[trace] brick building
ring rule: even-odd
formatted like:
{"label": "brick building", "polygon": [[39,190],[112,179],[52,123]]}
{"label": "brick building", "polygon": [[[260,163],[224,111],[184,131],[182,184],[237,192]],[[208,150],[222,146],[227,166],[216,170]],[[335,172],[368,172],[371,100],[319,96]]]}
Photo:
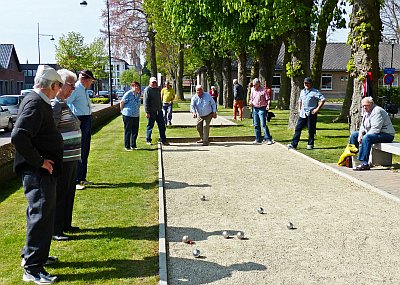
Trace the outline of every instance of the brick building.
{"label": "brick building", "polygon": [[21,68],[16,51],[13,44],[0,44],[0,95],[9,94],[20,94],[20,92],[24,87],[24,75]]}

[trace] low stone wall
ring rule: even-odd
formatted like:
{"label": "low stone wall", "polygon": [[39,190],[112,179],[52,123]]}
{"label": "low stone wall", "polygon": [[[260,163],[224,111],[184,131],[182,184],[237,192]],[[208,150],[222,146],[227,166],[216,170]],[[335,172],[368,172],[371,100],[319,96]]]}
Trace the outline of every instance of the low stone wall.
{"label": "low stone wall", "polygon": [[[0,146],[0,184],[5,181],[15,178],[17,176],[13,172],[12,165],[13,167],[14,151],[13,144],[9,143],[8,144]],[[95,130],[106,124],[120,114],[119,104],[116,104],[107,108],[97,111],[93,113],[93,129]]]}

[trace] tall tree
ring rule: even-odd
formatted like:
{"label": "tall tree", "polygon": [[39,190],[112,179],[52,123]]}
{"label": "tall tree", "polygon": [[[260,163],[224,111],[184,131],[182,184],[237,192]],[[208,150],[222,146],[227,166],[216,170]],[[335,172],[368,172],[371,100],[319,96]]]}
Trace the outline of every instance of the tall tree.
{"label": "tall tree", "polygon": [[[381,31],[382,23],[380,17],[380,10],[382,3],[375,0],[352,0],[353,9],[350,20],[350,31],[348,43],[351,47],[351,57],[348,65],[352,77],[354,77],[354,87],[352,99],[352,104],[350,110],[351,121],[350,130],[353,131],[359,128],[361,117],[361,101],[363,95],[364,83],[370,84],[371,93],[367,95],[377,98],[379,71],[379,62],[378,57],[379,47],[379,43],[381,39]],[[372,80],[367,82],[370,72],[372,76]]]}
{"label": "tall tree", "polygon": [[383,27],[384,27],[383,32],[383,36],[388,40],[395,39],[399,44],[400,38],[400,0],[385,0],[381,12],[381,16]]}

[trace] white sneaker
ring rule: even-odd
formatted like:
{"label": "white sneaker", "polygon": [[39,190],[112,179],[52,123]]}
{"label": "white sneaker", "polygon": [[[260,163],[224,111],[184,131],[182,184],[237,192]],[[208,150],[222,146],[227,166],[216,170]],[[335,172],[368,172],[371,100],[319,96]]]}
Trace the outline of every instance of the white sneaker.
{"label": "white sneaker", "polygon": [[57,276],[50,275],[50,274],[45,271],[44,270],[38,273],[34,274],[31,273],[26,270],[25,269],[22,280],[26,282],[30,282],[32,281],[36,284],[53,284],[58,279]]}
{"label": "white sneaker", "polygon": [[266,143],[267,145],[271,145],[275,142],[272,140],[267,140]]}
{"label": "white sneaker", "polygon": [[307,145],[307,150],[313,150],[314,146],[312,145]]}
{"label": "white sneaker", "polygon": [[260,145],[263,143],[256,141],[258,140],[256,140],[251,143],[254,145]]}
{"label": "white sneaker", "polygon": [[76,184],[76,190],[84,190],[86,187],[82,185],[78,184]]}

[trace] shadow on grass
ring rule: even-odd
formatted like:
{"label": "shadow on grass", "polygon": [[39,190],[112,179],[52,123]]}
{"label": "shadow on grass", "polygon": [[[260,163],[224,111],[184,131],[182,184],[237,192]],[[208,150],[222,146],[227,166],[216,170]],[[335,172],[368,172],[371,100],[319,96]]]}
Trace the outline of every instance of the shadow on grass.
{"label": "shadow on grass", "polygon": [[88,186],[87,189],[98,188],[106,188],[110,189],[121,188],[129,188],[133,187],[135,188],[139,187],[145,189],[153,189],[158,185],[158,181],[154,181],[152,182],[136,182],[116,183],[109,183],[105,182],[103,183],[101,182]]}
{"label": "shadow on grass", "polygon": [[1,186],[0,197],[0,203],[1,203],[6,199],[17,191],[22,187],[22,183],[20,178],[16,178],[9,181],[3,182],[2,182]]}
{"label": "shadow on grass", "polygon": [[93,228],[95,229],[87,228],[81,229],[77,235],[71,235],[71,240],[96,239],[107,239],[107,240],[119,238],[119,239],[136,240],[158,240],[159,229],[159,225],[144,226],[140,226],[118,227],[111,227]]}
{"label": "shadow on grass", "polygon": [[259,271],[264,271],[268,269],[265,265],[253,262],[248,262],[233,264],[229,266],[224,266],[214,262],[210,262],[205,260],[207,257],[202,252],[201,259],[173,258],[169,258],[169,264],[173,264],[173,268],[180,268],[177,270],[170,271],[174,274],[169,273],[169,279],[171,284],[179,285],[188,284],[194,285],[207,284],[226,278],[231,277],[233,272],[242,271],[242,272]]}
{"label": "shadow on grass", "polygon": [[[74,271],[74,272],[78,271],[78,273],[65,274],[58,274],[59,280],[61,281],[76,281],[83,280],[87,283],[103,280],[137,278],[149,277],[158,275],[158,256],[153,256],[149,257],[146,257],[142,260],[116,260],[114,259],[102,261],[74,262],[62,262],[52,265],[53,268],[71,268],[70,272]],[[80,269],[86,269],[89,271],[81,274],[79,272]]]}
{"label": "shadow on grass", "polygon": [[188,183],[184,182],[174,181],[166,180],[165,183],[165,188],[168,190],[181,189],[189,187],[196,187],[200,188],[205,187],[210,187],[212,186],[208,184],[204,184],[192,185]]}

